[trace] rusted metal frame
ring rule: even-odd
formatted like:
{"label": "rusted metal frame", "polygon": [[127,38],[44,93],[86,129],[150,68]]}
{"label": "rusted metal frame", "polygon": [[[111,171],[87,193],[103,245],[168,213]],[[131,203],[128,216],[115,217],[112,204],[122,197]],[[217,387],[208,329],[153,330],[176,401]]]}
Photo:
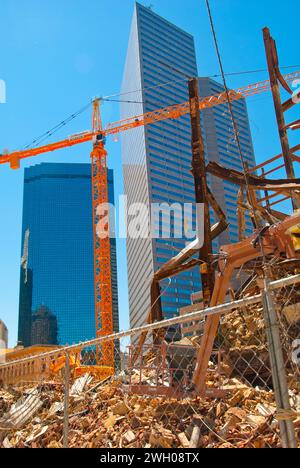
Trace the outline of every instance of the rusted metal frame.
{"label": "rusted metal frame", "polygon": [[265,178],[266,176],[271,174],[285,167],[285,165],[283,164],[280,165],[275,167],[276,168],[270,169],[271,170],[265,172],[264,175]]}
{"label": "rusted metal frame", "polygon": [[272,199],[281,195],[281,192],[277,191],[279,192],[276,192],[270,195],[271,194],[269,194],[263,198],[262,198],[259,200],[260,202],[261,203],[265,201],[268,201]]}
{"label": "rusted metal frame", "polygon": [[185,272],[194,268],[200,264],[200,260],[198,259],[193,259],[176,267],[170,272],[160,276],[159,282],[160,281],[170,278],[179,274],[183,272]]}
{"label": "rusted metal frame", "polygon": [[[224,303],[225,298],[230,281],[234,270],[243,266],[248,262],[257,258],[261,258],[262,254],[267,255],[271,254],[277,257],[284,252],[287,258],[296,258],[297,254],[295,252],[291,236],[287,234],[287,230],[300,223],[300,214],[298,213],[271,227],[261,236],[262,250],[257,241],[260,235],[259,230],[251,237],[239,243],[230,245],[223,246],[220,251],[219,271],[217,275],[215,286],[211,303],[211,307]],[[205,395],[206,378],[209,362],[218,330],[221,315],[208,317],[205,325],[203,338],[197,356],[197,362],[193,378],[193,382],[199,395]]]}
{"label": "rusted metal frame", "polygon": [[266,218],[268,222],[272,223],[269,214],[261,210],[257,200],[256,192],[250,184],[250,177],[249,166],[247,162],[244,163],[245,178],[248,182],[248,199],[247,201],[249,205],[249,212],[254,229],[259,228],[263,228],[265,224]]}
{"label": "rusted metal frame", "polygon": [[[162,311],[160,298],[161,294],[159,284],[160,281],[166,279],[193,268],[199,264],[199,260],[195,259],[188,262],[186,261],[199,252],[199,241],[197,239],[191,243],[176,256],[171,259],[155,273],[151,285],[151,307],[146,322],[149,324],[162,320]],[[227,228],[227,223],[221,220],[211,228],[211,236],[213,240]],[[140,337],[133,358],[133,363],[135,362],[141,351],[142,347],[145,342],[148,332],[143,332]],[[161,331],[159,337],[162,341],[165,332]]]}
{"label": "rusted metal frame", "polygon": [[294,154],[292,154],[292,157],[295,162],[300,162],[300,157]]}
{"label": "rusted metal frame", "polygon": [[[216,237],[226,230],[229,225],[225,214],[208,186],[207,187],[207,193],[208,201],[214,212],[218,218],[219,220],[216,230]],[[214,239],[213,232],[212,230],[212,239]]]}
{"label": "rusted metal frame", "polygon": [[[282,76],[279,70],[279,63],[275,40],[271,37],[269,28],[264,28],[263,33],[266,55],[270,79],[271,88],[274,104],[282,151],[286,169],[287,179],[295,179],[295,175],[288,138],[284,114],[280,93],[279,82],[288,93],[292,94],[292,91]],[[298,203],[292,192],[291,196],[293,208],[298,209]]]}
{"label": "rusted metal frame", "polygon": [[278,222],[278,218],[275,217],[271,214],[269,209],[267,205],[265,206],[260,205],[256,199],[255,201],[255,207],[256,213],[259,217],[265,221],[270,224],[274,224]]}
{"label": "rusted metal frame", "polygon": [[[300,179],[263,179],[260,177],[252,175],[249,175],[249,182],[250,186],[256,189],[279,190],[283,189],[290,190],[300,190]],[[232,169],[226,168],[219,164],[215,162],[210,162],[207,166],[207,170],[210,174],[233,183],[233,184],[241,186],[245,186],[245,178],[243,173],[239,171]]]}
{"label": "rusted metal frame", "polygon": [[[275,192],[275,191],[283,195],[290,196],[291,191],[294,191],[294,196],[296,200],[300,203],[300,183],[299,185],[300,179],[291,180],[279,179],[275,180],[269,179],[262,179],[261,177],[253,176],[248,176],[250,184],[250,189],[254,188],[264,190]],[[207,171],[212,174],[224,180],[228,180],[232,183],[242,187],[246,185],[245,184],[243,173],[239,172],[240,171],[225,168],[217,163],[212,162],[207,165]]]}
{"label": "rusted metal frame", "polygon": [[[163,319],[161,301],[161,292],[159,284],[161,280],[166,279],[193,268],[204,261],[202,256],[198,238],[191,243],[176,256],[171,259],[155,273],[151,285],[151,308],[147,318],[147,323],[149,324]],[[210,242],[227,229],[228,225],[225,214],[221,208],[207,185],[206,176],[204,180],[205,184],[206,204],[210,203],[215,213],[219,220],[211,229],[210,222],[209,224],[209,236]],[[140,338],[133,357],[133,361],[134,363],[140,353],[147,336],[147,332],[141,334]],[[155,342],[161,342],[164,336],[164,333],[160,331],[159,336],[152,336]],[[184,263],[194,255],[200,251],[200,259]],[[209,264],[211,261],[212,247],[210,252],[207,257]],[[203,164],[204,170],[206,171],[204,159]],[[209,206],[208,208],[208,217],[209,215]],[[213,272],[211,272],[211,276],[213,276]]]}
{"label": "rusted metal frame", "polygon": [[300,93],[297,93],[296,95],[290,98],[282,104],[282,108],[283,112],[285,112],[293,107],[293,106],[297,104],[297,102],[295,102],[295,99],[299,100],[300,98]]}
{"label": "rusted metal frame", "polygon": [[[286,187],[290,187],[290,185],[285,183],[285,180],[279,180],[283,182],[283,186],[278,186],[268,185],[269,182],[274,183],[278,183],[278,181],[268,180],[264,180],[256,176],[249,176],[250,183],[258,183],[261,185],[250,185],[250,190],[252,194],[251,198],[252,202],[256,209],[256,212],[260,213],[259,217],[263,216],[267,221],[272,223],[278,220],[283,220],[287,217],[284,213],[272,211],[268,211],[258,203],[256,199],[254,187],[271,191],[276,193],[272,196],[275,197],[281,195],[289,196],[289,191]],[[227,180],[243,188],[245,185],[244,175],[240,172],[235,170],[227,169],[220,165],[214,162],[208,164],[207,171],[223,180]],[[242,221],[242,206],[240,206],[240,213],[238,213],[240,224]],[[300,198],[298,193],[295,191],[295,196]],[[274,217],[273,221],[269,216]],[[300,185],[296,188],[300,189]],[[248,207],[244,206],[247,210]]]}
{"label": "rusted metal frame", "polygon": [[294,130],[292,131],[299,130],[300,128],[300,119],[298,119],[286,125],[286,128],[289,129]]}
{"label": "rusted metal frame", "polygon": [[[159,284],[161,280],[169,278],[196,266],[200,261],[206,265],[206,269],[200,268],[202,278],[203,290],[206,291],[206,303],[209,305],[214,284],[214,273],[211,266],[212,244],[212,240],[222,233],[228,226],[226,216],[208,187],[206,177],[205,154],[200,122],[200,102],[198,86],[198,80],[195,78],[189,82],[190,105],[192,134],[192,151],[193,155],[192,164],[192,171],[195,182],[195,187],[196,203],[203,203],[205,208],[204,239],[204,247],[199,245],[198,238],[176,256],[171,259],[159,270],[154,275],[151,285],[151,309],[147,318],[147,324],[162,320],[161,292]],[[143,333],[140,337],[133,359],[135,361],[138,356],[147,337],[147,333]],[[220,221],[211,228],[210,222],[209,202],[219,220]],[[199,260],[186,263],[184,262],[200,251]],[[163,339],[160,331],[160,335],[152,337],[156,343]]]}
{"label": "rusted metal frame", "polygon": [[[265,198],[264,200],[266,201],[266,209],[269,210],[270,206],[270,198],[268,190],[264,190],[264,194]],[[265,176],[265,171],[263,167],[261,170],[262,173],[261,176],[264,180]],[[262,203],[262,199],[260,199],[260,203]],[[271,197],[273,198],[272,194]]]}
{"label": "rusted metal frame", "polygon": [[284,197],[280,199],[268,204],[268,205],[262,207],[267,209],[269,208],[270,208],[270,207],[283,202],[290,199],[290,196],[285,196],[287,197]]}
{"label": "rusted metal frame", "polygon": [[[155,280],[160,280],[168,278],[175,275],[174,271],[181,266],[183,266],[187,269],[191,269],[189,263],[184,263],[200,251],[200,247],[199,240],[197,239],[192,242],[174,257],[173,257],[163,265],[160,269],[155,272],[154,277]],[[220,233],[224,231],[224,224],[221,222],[217,222],[211,229],[211,235],[213,241]],[[199,260],[196,261],[199,263]]]}
{"label": "rusted metal frame", "polygon": [[[270,224],[274,224],[279,221],[278,220],[277,218],[272,215],[266,207],[260,204],[260,200],[258,201],[256,196],[256,192],[253,188],[249,188],[249,193],[251,204],[251,209],[253,213],[252,215],[253,219],[253,224],[255,220],[256,219],[259,224],[257,227],[263,228],[266,222]],[[254,225],[256,228],[255,223]]]}
{"label": "rusted metal frame", "polygon": [[204,221],[204,243],[200,250],[199,257],[203,263],[200,269],[202,285],[203,298],[204,306],[208,306],[210,302],[214,286],[214,272],[211,264],[211,260],[213,251],[212,247],[211,228],[206,174],[205,151],[203,139],[201,131],[200,104],[199,88],[198,79],[194,78],[189,81],[189,98],[191,122],[192,146],[192,172],[194,179],[196,204],[204,204],[204,220],[198,219],[198,225]]}
{"label": "rusted metal frame", "polygon": [[287,181],[277,180],[272,181],[268,179],[266,184],[261,183],[261,184],[258,183],[252,186],[254,188],[259,190],[262,189],[273,191],[284,191],[288,192],[295,191],[300,191],[300,183],[298,183],[298,181],[300,182],[300,179],[295,179],[294,181],[286,180]]}
{"label": "rusted metal frame", "polygon": [[[282,153],[280,154],[275,156],[256,166],[252,168],[250,168],[250,172],[256,172],[257,170],[262,168],[274,162],[283,157]],[[291,156],[294,161],[300,162],[300,157],[292,153],[294,153],[300,150],[300,144],[299,144],[294,147],[290,148],[290,150]]]}
{"label": "rusted metal frame", "polygon": [[248,190],[249,208],[249,212],[250,216],[254,229],[259,228],[264,228],[266,217],[269,223],[270,220],[268,214],[262,209],[261,208],[257,201],[256,196],[255,190],[252,189],[254,188],[249,187]]}
{"label": "rusted metal frame", "polygon": [[240,188],[238,192],[237,205],[238,228],[238,232],[239,240],[243,240],[245,237],[244,232],[245,234],[246,225],[245,212],[247,208],[246,209],[244,198],[243,188]]}
{"label": "rusted metal frame", "polygon": [[284,221],[288,216],[288,214],[278,211],[279,210],[270,209],[270,214],[280,221]]}
{"label": "rusted metal frame", "polygon": [[266,166],[267,165],[272,163],[276,161],[282,157],[282,154],[279,154],[260,164],[252,168],[250,168],[250,172],[255,172],[260,169]]}

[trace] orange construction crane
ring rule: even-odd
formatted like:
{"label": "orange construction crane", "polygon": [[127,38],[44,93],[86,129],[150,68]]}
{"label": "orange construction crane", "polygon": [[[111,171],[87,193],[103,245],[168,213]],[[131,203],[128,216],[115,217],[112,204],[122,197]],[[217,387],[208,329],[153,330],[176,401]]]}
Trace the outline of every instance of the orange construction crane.
{"label": "orange construction crane", "polygon": [[[73,135],[63,140],[40,147],[0,155],[0,164],[10,164],[11,169],[19,169],[21,159],[37,156],[46,153],[84,143],[93,140],[93,149],[91,154],[92,164],[93,211],[94,261],[96,336],[100,337],[109,335],[113,333],[113,316],[109,227],[107,210],[98,208],[108,206],[107,163],[107,153],[105,149],[105,137],[117,133],[169,119],[176,119],[189,113],[190,109],[188,101],[184,103],[170,106],[110,124],[103,130],[99,108],[100,99],[95,99],[93,103],[93,109],[92,130]],[[230,91],[230,96],[233,101],[268,91],[270,87],[270,81],[263,81],[239,89]],[[108,367],[114,368],[114,342],[107,342],[97,349],[97,364]],[[200,110],[227,103],[227,96],[225,92],[220,94],[202,98],[199,104]],[[290,82],[300,77],[300,70],[284,77],[286,81]],[[102,219],[106,219],[102,232],[98,233],[98,226],[103,224]]]}
{"label": "orange construction crane", "polygon": [[[144,114],[132,117],[109,124],[106,128],[101,130],[100,135],[107,136],[120,133],[124,131],[161,121],[171,119],[176,119],[188,114],[190,112],[189,101],[163,108]],[[72,146],[91,141],[100,133],[94,128],[92,131],[88,131],[72,135],[63,140],[40,147],[0,155],[0,164],[9,163],[12,169],[18,169],[20,166],[20,160]],[[259,94],[270,90],[270,82],[267,80],[230,91],[231,100],[237,100]],[[205,97],[200,100],[200,110],[216,106],[227,103],[227,94],[224,92],[221,94]],[[286,82],[291,82],[300,77],[300,70],[284,76]],[[97,122],[97,118],[93,118],[93,122]]]}
{"label": "orange construction crane", "polygon": [[[92,166],[92,194],[94,253],[94,284],[96,331],[96,338],[113,334],[113,311],[112,282],[109,225],[108,220],[108,193],[107,170],[107,153],[104,146],[105,141],[102,129],[102,123],[99,108],[99,99],[95,99],[93,105],[92,134],[96,135],[94,139],[93,150],[91,154]],[[114,368],[114,342],[110,341],[104,343],[101,347],[101,365]],[[104,225],[101,233],[98,228],[104,219]],[[99,347],[97,347],[97,356],[99,356]]]}

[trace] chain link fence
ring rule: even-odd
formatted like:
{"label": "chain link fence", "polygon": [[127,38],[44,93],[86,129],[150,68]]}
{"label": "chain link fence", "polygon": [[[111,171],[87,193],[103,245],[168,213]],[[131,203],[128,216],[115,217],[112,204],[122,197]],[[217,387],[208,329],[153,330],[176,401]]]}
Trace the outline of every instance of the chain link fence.
{"label": "chain link fence", "polygon": [[[296,282],[276,288],[273,294],[285,366],[284,373],[288,382],[290,410],[280,408],[274,389],[274,378],[261,296],[248,297],[220,306],[115,335],[112,340],[114,344],[113,366],[101,365],[101,349],[104,339],[96,340],[7,363],[0,365],[0,447],[22,447],[155,448],[272,448],[286,446],[282,432],[282,421],[292,421],[295,439],[300,447],[300,304]],[[206,395],[199,395],[193,381],[205,318],[209,315],[221,312],[222,316],[206,376]],[[140,338],[147,331],[147,337],[141,346]]]}

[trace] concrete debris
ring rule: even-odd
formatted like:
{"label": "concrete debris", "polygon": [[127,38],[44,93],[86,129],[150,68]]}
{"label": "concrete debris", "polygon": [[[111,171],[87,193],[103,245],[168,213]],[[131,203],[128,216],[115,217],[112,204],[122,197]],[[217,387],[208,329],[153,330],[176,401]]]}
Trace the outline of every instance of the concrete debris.
{"label": "concrete debris", "polygon": [[64,410],[64,403],[62,402],[54,402],[50,408],[48,413],[49,417],[53,416],[58,413],[62,413]]}
{"label": "concrete debris", "polygon": [[[91,391],[91,382],[87,380],[81,391],[80,398],[71,398],[69,412],[69,446],[88,448],[172,448],[207,447],[220,448],[233,446],[242,448],[255,447],[280,447],[279,432],[279,424],[275,417],[275,404],[272,392],[248,386],[238,379],[228,379],[224,381],[224,388],[229,390],[228,395],[222,401],[202,398],[195,396],[181,400],[163,397],[150,397],[124,393],[123,382],[115,378]],[[1,391],[2,408],[11,405],[8,413],[2,410],[0,414],[1,422],[5,421],[6,425],[1,424],[0,437],[0,447],[5,448],[58,448],[62,447],[63,433],[63,404],[64,394],[63,386],[45,384],[41,387],[24,389],[31,393],[22,401],[15,401],[11,393]],[[300,419],[295,422],[297,430],[300,434]],[[16,415],[21,410],[22,417]]]}
{"label": "concrete debris", "polygon": [[93,379],[92,375],[91,377],[88,373],[83,376],[75,380],[74,384],[73,385],[70,390],[70,396],[77,396],[81,394],[86,386],[87,385],[93,380]]}
{"label": "concrete debris", "polygon": [[36,389],[34,389],[26,398],[22,398],[12,405],[10,410],[6,413],[0,418],[0,428],[19,428],[25,425],[27,421],[31,420],[34,415],[36,414],[43,404]]}

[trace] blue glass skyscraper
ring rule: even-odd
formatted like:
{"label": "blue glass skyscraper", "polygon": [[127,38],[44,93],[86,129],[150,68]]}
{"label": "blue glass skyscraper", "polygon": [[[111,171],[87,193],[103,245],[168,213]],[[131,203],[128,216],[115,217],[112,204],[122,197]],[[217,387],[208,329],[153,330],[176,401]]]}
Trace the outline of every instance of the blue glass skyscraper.
{"label": "blue glass skyscraper", "polygon": [[[122,103],[121,114],[123,119],[175,104],[187,102],[189,98],[188,91],[188,79],[198,76],[194,40],[191,35],[159,16],[150,9],[136,3],[132,24],[124,73],[122,92],[131,103]],[[122,147],[124,186],[128,207],[138,202],[149,206],[156,203],[180,204],[187,203],[195,204],[194,180],[191,174],[191,162],[192,161],[190,115],[178,119],[159,122],[143,127],[131,130],[123,134]],[[187,238],[167,238],[134,239],[127,237],[127,253],[129,292],[130,322],[133,327],[143,324],[150,308],[150,283],[154,273],[169,259],[177,254],[186,244]],[[207,160],[212,159],[228,166],[241,169],[241,164],[238,160],[236,144],[233,140],[233,135],[228,113],[223,106],[218,109],[202,112],[202,129]],[[199,268],[179,275],[162,285],[162,305],[164,317],[169,318],[178,314],[181,307],[191,304],[191,293],[201,290]],[[237,192],[235,187],[210,177],[209,182],[218,201],[227,215],[231,224],[229,231],[219,238],[221,243],[237,240],[237,220],[233,213],[234,198]],[[233,105],[241,134],[243,149],[250,166],[254,164],[254,158],[246,106],[242,101]],[[200,95],[217,94],[223,90],[220,84],[208,79],[199,79]],[[213,248],[219,248],[216,241]]]}
{"label": "blue glass skyscraper", "polygon": [[[91,164],[68,164],[44,163],[25,169],[24,184],[22,241],[22,251],[24,257],[24,243],[28,232],[27,265],[21,269],[19,318],[19,341],[25,345],[40,344],[34,341],[47,338],[58,343],[41,343],[43,344],[71,344],[95,337],[95,331],[93,255],[91,175]],[[116,270],[116,248],[115,239],[111,239],[112,270],[113,274],[114,327],[118,331],[118,298]],[[109,169],[108,176],[110,203],[114,203],[113,173]],[[43,335],[43,324],[49,328]]]}

